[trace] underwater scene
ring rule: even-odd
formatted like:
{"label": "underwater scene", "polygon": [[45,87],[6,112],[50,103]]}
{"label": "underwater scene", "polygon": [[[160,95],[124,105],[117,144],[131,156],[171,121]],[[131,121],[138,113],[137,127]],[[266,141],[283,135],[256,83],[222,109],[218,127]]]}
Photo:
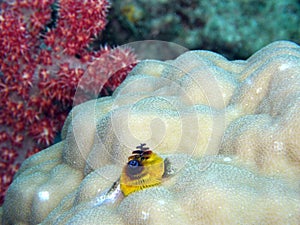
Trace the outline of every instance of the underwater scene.
{"label": "underwater scene", "polygon": [[247,225],[300,225],[300,0],[294,0],[114,0],[0,0],[0,225],[76,225],[136,224]]}

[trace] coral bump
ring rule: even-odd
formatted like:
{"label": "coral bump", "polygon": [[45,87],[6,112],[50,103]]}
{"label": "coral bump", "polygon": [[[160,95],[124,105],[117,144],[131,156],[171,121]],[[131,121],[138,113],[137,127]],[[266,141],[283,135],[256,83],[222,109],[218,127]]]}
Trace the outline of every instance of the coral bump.
{"label": "coral bump", "polygon": [[[103,31],[107,22],[106,18],[110,4],[107,0],[62,0],[58,1],[52,0],[16,0],[14,1],[2,1],[0,10],[0,144],[0,206],[4,199],[5,193],[15,173],[24,159],[52,144],[60,130],[67,115],[73,104],[75,92],[79,90],[86,94],[79,101],[87,100],[92,96],[97,97],[99,91],[103,95],[111,93],[125,78],[129,71],[133,68],[137,61],[135,55],[130,49],[118,47],[112,48],[105,46],[96,51],[90,45],[94,38]],[[89,74],[81,82],[82,76]],[[95,84],[100,86],[95,88]]]}

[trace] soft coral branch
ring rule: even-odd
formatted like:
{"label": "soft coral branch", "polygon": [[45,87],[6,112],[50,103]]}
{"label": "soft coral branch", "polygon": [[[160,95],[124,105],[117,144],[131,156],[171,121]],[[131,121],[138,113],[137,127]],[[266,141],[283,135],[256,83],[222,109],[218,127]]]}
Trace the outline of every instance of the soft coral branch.
{"label": "soft coral branch", "polygon": [[24,159],[53,143],[55,137],[61,128],[66,116],[73,104],[75,92],[80,91],[84,94],[79,101],[87,100],[92,96],[96,97],[100,94],[109,94],[119,85],[137,62],[136,57],[129,48],[114,48],[104,47],[97,51],[89,51],[89,45],[97,34],[103,31],[107,22],[106,20],[109,4],[107,0],[62,0],[58,1],[50,0],[16,0],[9,3],[5,2],[1,3],[0,20],[0,147],[1,154],[0,167],[1,182],[0,205],[3,200],[5,192],[20,164]]}

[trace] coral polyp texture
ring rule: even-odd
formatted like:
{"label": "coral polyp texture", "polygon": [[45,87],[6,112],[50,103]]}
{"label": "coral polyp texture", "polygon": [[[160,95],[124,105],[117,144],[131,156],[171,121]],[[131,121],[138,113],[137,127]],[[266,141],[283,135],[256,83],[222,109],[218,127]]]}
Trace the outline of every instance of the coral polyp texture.
{"label": "coral polyp texture", "polygon": [[[292,42],[280,41],[266,46],[247,60],[229,61],[220,55],[207,51],[188,51],[174,60],[167,61],[145,60],[140,62],[110,97],[104,97],[78,105],[70,113],[64,125],[61,142],[50,147],[26,160],[21,167],[7,193],[2,211],[2,224],[193,224],[300,224],[300,106],[300,47]],[[133,192],[125,196],[116,185],[132,151],[139,143],[145,143],[166,162],[164,169],[168,176],[163,175],[161,182],[155,186]]]}
{"label": "coral polyp texture", "polygon": [[65,0],[17,1],[0,1],[0,134],[0,205],[2,204],[6,190],[22,161],[31,155],[53,144],[56,136],[61,129],[65,119],[73,104],[75,92],[81,92],[81,98],[77,98],[76,103],[98,96],[99,92],[104,95],[110,94],[121,82],[136,63],[136,57],[129,48],[111,48],[105,45],[99,50],[93,50],[89,45],[98,34],[103,31],[106,24],[106,17],[109,6],[108,0]]}

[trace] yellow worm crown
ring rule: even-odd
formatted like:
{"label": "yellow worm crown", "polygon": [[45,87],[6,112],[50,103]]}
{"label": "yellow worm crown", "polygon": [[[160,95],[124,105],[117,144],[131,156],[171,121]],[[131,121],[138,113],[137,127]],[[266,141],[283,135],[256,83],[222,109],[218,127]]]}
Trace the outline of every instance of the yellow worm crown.
{"label": "yellow worm crown", "polygon": [[142,144],[136,147],[138,149],[133,151],[131,156],[128,159],[128,163],[124,167],[120,179],[120,187],[124,195],[126,196],[133,192],[149,187],[160,184],[162,180],[162,177],[164,173],[164,162],[162,158],[145,146],[147,144]]}

